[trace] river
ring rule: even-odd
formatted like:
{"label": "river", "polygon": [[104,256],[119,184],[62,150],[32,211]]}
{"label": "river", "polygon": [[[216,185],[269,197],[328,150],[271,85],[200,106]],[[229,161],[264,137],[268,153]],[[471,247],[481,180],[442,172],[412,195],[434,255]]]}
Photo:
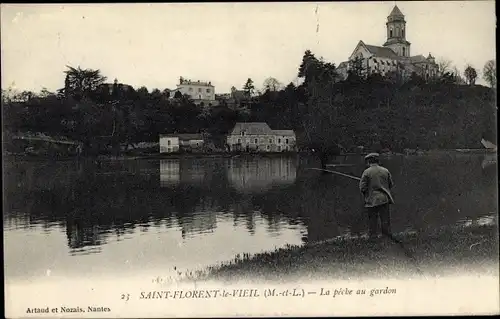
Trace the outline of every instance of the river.
{"label": "river", "polygon": [[[228,261],[239,255],[270,251],[288,244],[297,245],[342,236],[364,235],[367,229],[356,181],[348,178],[306,169],[320,166],[317,158],[298,156],[280,157],[192,158],[141,160],[102,161],[99,165],[91,160],[69,161],[5,161],[4,242],[5,277],[7,283],[36,282],[49,276],[61,280],[93,277],[168,276]],[[395,182],[392,220],[394,233],[429,230],[461,224],[497,222],[497,165],[484,155],[442,154],[431,156],[397,156],[382,159],[382,164],[391,171]],[[335,157],[329,162],[348,164],[333,169],[359,177],[364,169],[362,157]]]}

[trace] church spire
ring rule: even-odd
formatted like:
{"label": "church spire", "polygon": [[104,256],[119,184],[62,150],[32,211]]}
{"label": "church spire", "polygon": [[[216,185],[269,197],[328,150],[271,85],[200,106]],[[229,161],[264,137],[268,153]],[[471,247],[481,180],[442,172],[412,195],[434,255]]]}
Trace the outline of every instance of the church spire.
{"label": "church spire", "polygon": [[403,14],[396,4],[387,18],[386,26],[387,30],[387,40],[384,46],[389,47],[398,55],[404,57],[410,56],[410,43],[406,39],[406,23],[405,18]]}
{"label": "church spire", "polygon": [[390,14],[388,17],[388,19],[389,21],[402,20],[404,21],[404,16],[400,9],[399,9],[397,5],[395,5]]}

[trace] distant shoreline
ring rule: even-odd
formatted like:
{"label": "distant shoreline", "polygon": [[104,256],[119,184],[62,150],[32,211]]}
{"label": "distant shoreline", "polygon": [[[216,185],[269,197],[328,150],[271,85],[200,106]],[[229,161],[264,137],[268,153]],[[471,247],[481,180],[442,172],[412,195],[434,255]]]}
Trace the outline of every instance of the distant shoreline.
{"label": "distant shoreline", "polygon": [[[280,157],[292,157],[306,154],[314,156],[316,153],[306,152],[277,152],[255,153],[217,153],[171,153],[131,154],[127,154],[115,156],[110,155],[78,156],[65,156],[55,157],[43,154],[38,155],[18,153],[3,153],[5,159],[42,160],[52,160],[56,161],[73,160],[134,160],[157,159],[172,159],[195,158],[257,158]],[[439,150],[416,151],[406,154],[393,152],[385,153],[381,153],[381,157],[404,156],[424,156],[445,154],[468,155],[485,155],[492,154],[496,155],[497,151],[486,149],[437,149]],[[367,155],[364,153],[344,153],[331,156],[362,156]]]}

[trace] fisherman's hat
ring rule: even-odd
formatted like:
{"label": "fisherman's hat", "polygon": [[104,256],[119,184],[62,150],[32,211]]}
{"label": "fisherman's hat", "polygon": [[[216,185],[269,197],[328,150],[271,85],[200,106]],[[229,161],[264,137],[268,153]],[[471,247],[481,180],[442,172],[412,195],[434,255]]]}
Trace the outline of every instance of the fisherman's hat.
{"label": "fisherman's hat", "polygon": [[369,153],[369,154],[365,156],[365,160],[367,160],[373,158],[378,159],[379,157],[379,153]]}

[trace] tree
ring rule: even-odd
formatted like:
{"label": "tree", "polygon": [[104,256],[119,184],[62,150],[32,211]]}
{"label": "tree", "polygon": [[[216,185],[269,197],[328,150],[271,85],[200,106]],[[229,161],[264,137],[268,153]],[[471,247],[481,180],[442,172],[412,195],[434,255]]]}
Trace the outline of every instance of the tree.
{"label": "tree", "polygon": [[149,94],[148,89],[144,86],[140,87],[137,91],[137,94],[140,100],[141,99],[145,99],[147,98]]}
{"label": "tree", "polygon": [[248,78],[243,88],[244,91],[247,98],[250,98],[254,94],[255,88],[253,80],[250,78]]}
{"label": "tree", "polygon": [[120,94],[119,89],[119,84],[117,78],[115,78],[113,83],[112,90],[112,95],[113,99],[117,100],[118,99]]}
{"label": "tree", "polygon": [[437,61],[438,69],[438,77],[441,77],[448,72],[452,70],[450,70],[451,65],[451,61],[445,58],[442,58]]}
{"label": "tree", "polygon": [[496,86],[496,64],[495,60],[490,60],[485,63],[483,70],[483,79],[491,86],[489,87],[495,88]]}
{"label": "tree", "polygon": [[96,90],[99,85],[103,84],[107,77],[102,76],[100,70],[87,69],[75,68],[67,66],[68,70],[64,72],[66,75],[64,92],[66,97],[71,96],[75,97],[76,99],[80,99],[85,96],[89,96],[90,93]]}
{"label": "tree", "polygon": [[50,96],[54,96],[56,94],[54,93],[49,91],[47,88],[43,87],[38,95],[41,98],[45,98]]}
{"label": "tree", "polygon": [[310,50],[306,50],[303,57],[301,65],[299,67],[298,77],[300,78],[304,78],[304,82],[307,83],[316,78],[317,73],[320,62]]}
{"label": "tree", "polygon": [[319,72],[318,76],[320,81],[323,82],[330,83],[334,83],[338,77],[338,73],[337,73],[335,64],[333,63],[325,62],[322,60],[320,60],[319,67]]}
{"label": "tree", "polygon": [[154,88],[150,94],[150,96],[154,99],[160,99],[162,97],[162,93],[159,89],[155,88],[155,90]]}
{"label": "tree", "polygon": [[359,80],[363,78],[365,73],[364,61],[362,57],[358,56],[356,56],[356,57],[350,60],[349,61],[348,80]]}
{"label": "tree", "polygon": [[471,65],[467,65],[466,70],[465,68],[464,75],[466,79],[468,85],[474,85],[478,75],[477,76],[477,72]]}
{"label": "tree", "polygon": [[174,95],[174,98],[177,99],[182,99],[183,97],[182,93],[180,91],[176,91]]}
{"label": "tree", "polygon": [[455,66],[452,67],[454,68],[450,68],[450,74],[452,74],[453,80],[455,84],[462,85],[466,83],[464,79],[461,75],[461,73],[457,67]]}
{"label": "tree", "polygon": [[269,77],[264,81],[263,86],[265,91],[270,91],[275,92],[280,90],[282,86],[280,82],[276,79],[272,77]]}

